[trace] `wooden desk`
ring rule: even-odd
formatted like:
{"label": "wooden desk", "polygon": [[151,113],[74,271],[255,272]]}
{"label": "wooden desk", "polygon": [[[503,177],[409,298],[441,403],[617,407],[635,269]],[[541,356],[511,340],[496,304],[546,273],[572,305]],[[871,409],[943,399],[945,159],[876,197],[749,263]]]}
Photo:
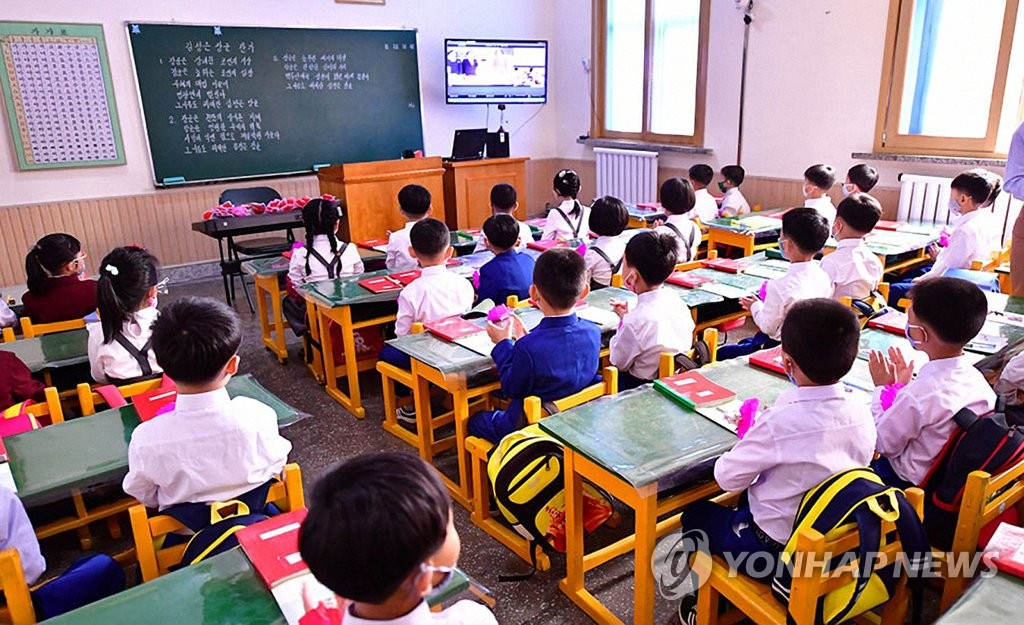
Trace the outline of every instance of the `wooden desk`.
{"label": "wooden desk", "polygon": [[1020,622],[1021,616],[1024,611],[1024,580],[1004,573],[997,573],[994,577],[976,579],[947,612],[935,621],[935,625],[970,625]]}
{"label": "wooden desk", "polygon": [[490,193],[493,186],[500,183],[509,183],[517,190],[521,202],[525,202],[527,186],[525,161],[529,158],[498,158],[444,163],[444,210],[439,210],[436,198],[434,216],[444,220],[451,230],[482,227],[484,221],[491,215],[490,202]]}
{"label": "wooden desk", "polygon": [[48,334],[29,339],[22,339],[0,344],[0,350],[12,352],[22,360],[32,373],[36,373],[47,370],[72,366],[88,362],[88,332],[85,328]]}
{"label": "wooden desk", "polygon": [[781,219],[770,217],[771,211],[766,211],[744,215],[737,218],[722,218],[711,220],[705,224],[708,228],[708,251],[716,250],[722,247],[732,247],[742,250],[742,256],[752,256],[755,252],[776,246],[782,223]]}

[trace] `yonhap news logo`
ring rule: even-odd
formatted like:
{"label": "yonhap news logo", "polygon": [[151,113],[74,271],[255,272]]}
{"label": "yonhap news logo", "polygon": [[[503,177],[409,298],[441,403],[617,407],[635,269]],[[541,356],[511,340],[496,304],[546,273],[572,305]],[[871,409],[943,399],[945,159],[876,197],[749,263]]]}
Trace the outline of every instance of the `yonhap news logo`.
{"label": "yonhap news logo", "polygon": [[687,595],[694,594],[702,583],[702,578],[692,569],[694,554],[700,552],[710,556],[707,534],[701,530],[690,530],[671,534],[662,539],[656,546],[652,559],[652,568],[659,592],[666,600],[677,601]]}

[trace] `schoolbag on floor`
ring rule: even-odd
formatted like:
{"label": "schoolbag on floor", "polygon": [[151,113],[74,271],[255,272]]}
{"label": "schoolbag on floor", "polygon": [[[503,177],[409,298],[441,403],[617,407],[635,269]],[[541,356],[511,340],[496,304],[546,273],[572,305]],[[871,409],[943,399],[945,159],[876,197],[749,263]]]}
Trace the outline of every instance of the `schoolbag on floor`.
{"label": "schoolbag on floor", "polygon": [[951,549],[967,479],[971,472],[980,470],[995,476],[1005,471],[1024,459],[1024,434],[1008,424],[1002,411],[980,417],[970,410],[965,408],[953,415],[958,429],[954,432],[924,479],[926,529],[933,545],[945,550]]}
{"label": "schoolbag on floor", "polygon": [[[836,539],[856,527],[859,533],[859,544],[854,554],[831,554],[830,567],[848,564],[855,555],[859,572],[853,580],[818,599],[816,622],[825,625],[843,622],[874,608],[889,600],[902,571],[906,570],[909,577],[908,583],[913,592],[913,623],[920,623],[921,600],[924,578],[920,573],[930,556],[930,548],[920,519],[902,491],[887,485],[869,468],[859,468],[843,472],[831,477],[807,493],[802,500],[794,522],[794,530],[780,557],[782,563],[772,583],[772,593],[784,603],[789,604],[797,537],[800,530],[813,528],[828,540]],[[895,522],[907,567],[899,568],[894,562],[883,568],[872,570],[875,560],[870,554],[879,553],[889,540],[881,532],[883,521]]]}
{"label": "schoolbag on floor", "polygon": [[[545,549],[565,553],[564,449],[560,443],[542,432],[536,424],[507,435],[493,450],[488,460],[487,470],[495,500],[502,515],[520,535]],[[584,484],[583,497],[584,531],[590,532],[603,524],[613,515],[614,509],[607,496],[588,484]]]}

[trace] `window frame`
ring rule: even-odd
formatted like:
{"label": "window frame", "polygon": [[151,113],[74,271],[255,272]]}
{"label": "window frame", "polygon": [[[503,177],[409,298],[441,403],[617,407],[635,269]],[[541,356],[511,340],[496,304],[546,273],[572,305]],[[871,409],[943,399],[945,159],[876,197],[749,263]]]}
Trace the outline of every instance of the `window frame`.
{"label": "window frame", "polygon": [[1004,102],[1015,27],[1018,16],[1019,0],[1006,0],[1001,36],[993,85],[993,94],[1000,94],[990,101],[986,136],[982,138],[949,137],[900,134],[899,129],[906,78],[906,69],[912,32],[911,24],[917,0],[890,0],[874,140],[874,152],[881,153],[913,154],[948,156],[966,156],[1005,157],[1005,154],[997,153],[996,148]]}
{"label": "window frame", "polygon": [[592,63],[595,78],[592,82],[592,101],[590,138],[628,140],[642,142],[703,147],[706,109],[708,47],[710,17],[710,0],[700,0],[700,8],[694,116],[694,130],[692,135],[678,135],[658,133],[650,131],[652,106],[654,39],[654,0],[645,0],[645,37],[642,123],[640,132],[624,132],[606,129],[604,122],[605,105],[607,34],[607,0],[593,0],[593,22]]}

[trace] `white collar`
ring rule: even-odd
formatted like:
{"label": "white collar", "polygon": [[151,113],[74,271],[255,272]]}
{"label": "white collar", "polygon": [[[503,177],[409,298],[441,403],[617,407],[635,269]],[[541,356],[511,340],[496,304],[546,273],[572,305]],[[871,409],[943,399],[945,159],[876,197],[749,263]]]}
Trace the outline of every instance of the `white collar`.
{"label": "white collar", "polygon": [[344,622],[346,625],[351,623],[356,625],[378,623],[385,622],[391,625],[413,625],[432,622],[431,612],[425,601],[421,601],[412,611],[398,618],[385,621],[363,619],[353,614],[351,604],[346,611]]}
{"label": "white collar", "polygon": [[854,238],[850,238],[837,241],[837,248],[854,248],[862,245],[864,241],[863,237],[858,237]]}
{"label": "white collar", "polygon": [[809,270],[813,267],[816,267],[816,262],[813,260],[803,262],[791,262],[787,270],[787,274],[792,274],[801,273]]}
{"label": "white collar", "polygon": [[978,209],[969,213],[963,214],[956,218],[951,225],[954,228],[959,227],[977,218],[981,215],[990,210],[986,208]]}
{"label": "white collar", "polygon": [[423,268],[421,268],[421,277],[425,277],[434,275],[438,275],[443,273],[447,273],[447,268],[445,264],[441,264],[439,265],[435,265]]}
{"label": "white collar", "polygon": [[208,410],[230,402],[230,397],[225,387],[203,393],[191,394],[178,394],[175,400],[176,411],[195,411]]}
{"label": "white collar", "polygon": [[783,392],[777,399],[775,406],[799,402],[814,401],[821,401],[833,398],[839,398],[845,396],[847,391],[844,384],[840,382],[832,385],[810,386],[797,386]]}

